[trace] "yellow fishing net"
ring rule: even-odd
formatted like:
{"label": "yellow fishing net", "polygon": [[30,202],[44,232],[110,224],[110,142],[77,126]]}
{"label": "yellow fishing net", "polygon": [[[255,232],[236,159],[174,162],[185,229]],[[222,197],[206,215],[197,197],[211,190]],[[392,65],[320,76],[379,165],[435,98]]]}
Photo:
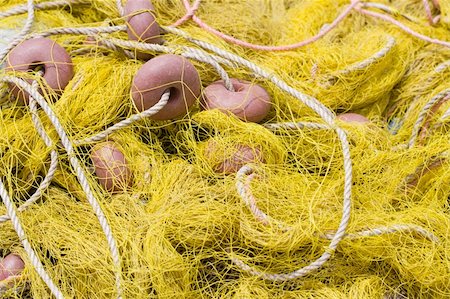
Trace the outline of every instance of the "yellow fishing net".
{"label": "yellow fishing net", "polygon": [[[427,42],[384,20],[364,14],[364,10],[389,16],[419,34],[449,43],[450,1],[427,1],[436,24],[429,24],[422,1],[412,0],[361,2],[335,26],[333,22],[351,3],[345,0],[251,0],[203,0],[188,21],[176,27],[167,27],[187,14],[182,0],[153,0],[155,20],[163,27],[164,45],[146,48],[147,43],[128,42],[126,18],[118,12],[128,2],[65,0],[61,1],[33,1],[34,20],[30,29],[16,44],[32,37],[59,28],[47,36],[63,47],[71,57],[75,75],[60,94],[49,89],[38,68],[25,73],[0,68],[0,194],[0,278],[3,258],[15,253],[26,263],[23,271],[0,281],[0,297],[5,298],[242,298],[440,298],[450,297],[450,174],[449,170],[450,98],[450,47]],[[166,53],[185,55],[198,71],[203,91],[210,83],[229,77],[248,81],[263,87],[271,97],[271,109],[260,123],[245,122],[232,114],[202,109],[202,94],[184,116],[162,121],[139,115],[131,97],[134,76],[146,61],[134,58],[141,51],[156,56]],[[113,192],[102,185],[92,154],[96,147],[107,144],[114,145],[122,154],[131,176]],[[0,53],[20,32],[29,14],[26,0],[0,0]],[[229,36],[255,44],[281,46],[303,41],[325,30],[331,30],[312,43],[289,51],[261,51],[226,41],[200,26],[197,18]],[[47,107],[36,96],[37,106],[17,102],[11,89],[16,83],[40,94]],[[349,111],[368,117],[368,123],[350,122],[333,117]],[[92,28],[114,28],[118,30],[96,31]],[[117,127],[135,116],[136,120]],[[47,133],[50,144],[41,135]],[[7,54],[0,63],[8,62]]]}

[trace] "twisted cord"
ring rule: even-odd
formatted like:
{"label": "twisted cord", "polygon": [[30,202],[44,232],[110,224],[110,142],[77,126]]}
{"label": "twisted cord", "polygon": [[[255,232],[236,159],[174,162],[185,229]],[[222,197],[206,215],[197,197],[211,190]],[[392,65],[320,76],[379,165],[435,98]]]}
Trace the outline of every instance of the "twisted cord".
{"label": "twisted cord", "polygon": [[[62,293],[45,270],[42,263],[29,242],[26,234],[17,215],[16,208],[9,195],[1,179],[0,180],[0,195],[7,211],[7,215],[11,220],[13,227],[17,234],[31,263],[40,277],[49,288],[52,294],[59,299],[64,297]],[[29,32],[34,21],[34,0],[28,0],[27,5],[27,10],[28,14],[26,22],[20,33],[18,35],[0,54],[0,61],[2,61],[12,48],[19,44],[23,38]],[[48,141],[45,137],[44,141]],[[40,194],[40,191],[36,192]]]}
{"label": "twisted cord", "polygon": [[[411,224],[396,224],[388,227],[382,226],[354,233],[350,233],[345,235],[345,239],[354,239],[366,237],[371,237],[397,233],[414,233],[427,239],[435,243],[439,243],[440,242],[439,238],[432,233],[420,226]],[[332,238],[333,234],[325,234],[320,237],[328,239]]]}
{"label": "twisted cord", "polygon": [[181,18],[171,25],[169,26],[176,27],[182,24],[193,17],[195,13],[198,9],[201,2],[201,0],[196,0],[192,6],[191,7],[188,1],[189,0],[183,0],[183,3],[186,9],[186,14]]}
{"label": "twisted cord", "polygon": [[124,8],[122,4],[122,0],[116,0],[116,6],[120,16],[122,16],[120,17],[124,16]]}
{"label": "twisted cord", "polygon": [[[291,230],[291,227],[275,220],[260,210],[256,203],[256,199],[251,191],[250,186],[251,181],[255,178],[255,173],[251,167],[247,165],[241,168],[238,172],[236,178],[236,185],[238,193],[256,219],[264,225],[269,225],[276,221],[277,226],[284,231]],[[429,232],[425,229],[419,226],[410,224],[397,224],[389,227],[383,226],[354,233],[345,234],[344,238],[349,239],[354,239],[364,237],[368,237],[377,236],[399,232],[414,232],[421,236],[422,236],[431,241],[438,243],[439,239],[433,234]],[[321,235],[321,238],[332,239],[334,235],[329,233]]]}
{"label": "twisted cord", "polygon": [[78,27],[57,28],[51,29],[46,31],[34,34],[28,38],[46,37],[54,35],[64,34],[83,35],[92,35],[102,33],[113,33],[117,32],[126,31],[126,25],[118,25],[116,26],[93,27],[84,27],[76,28]]}
{"label": "twisted cord", "polygon": [[[374,3],[367,4],[360,1],[362,0],[351,0],[349,5],[341,12],[331,24],[323,27],[318,34],[308,39],[301,42],[289,45],[277,46],[269,46],[253,44],[233,37],[223,33],[210,26],[201,20],[195,13],[201,1],[197,0],[192,7],[188,0],[183,0],[183,3],[187,12],[182,18],[169,27],[174,28],[189,19],[191,19],[200,27],[206,31],[230,43],[255,50],[272,51],[281,51],[294,50],[312,43],[318,40],[335,28],[354,10],[366,15],[384,20],[398,27],[415,37],[431,43],[438,44],[446,47],[450,47],[450,42],[443,41],[426,36],[412,30],[412,29],[405,25],[388,16],[362,9],[364,7],[375,7],[384,11],[386,11],[394,15],[397,15],[397,10],[388,7]],[[435,17],[429,16],[431,24],[435,24],[439,21],[440,16]],[[433,5],[439,10],[439,4],[437,0],[433,0]],[[410,20],[411,20],[411,17],[403,16]],[[428,8],[428,2],[423,0],[426,4]]]}
{"label": "twisted cord", "polygon": [[201,50],[190,47],[183,46],[178,49],[166,46],[156,44],[144,43],[135,41],[116,39],[118,38],[106,38],[100,40],[104,41],[107,40],[112,44],[121,47],[130,48],[147,51],[151,51],[163,53],[174,54],[178,53],[180,55],[184,57],[194,59],[198,61],[210,64],[217,72],[221,78],[224,82],[227,89],[234,92],[234,88],[228,75],[226,71],[223,69],[219,63],[219,61],[225,63],[223,64],[232,65],[232,63],[224,59],[220,59],[216,56],[212,55]]}
{"label": "twisted cord", "polygon": [[364,70],[370,66],[378,62],[390,52],[396,44],[396,40],[392,36],[388,36],[386,45],[372,56],[362,61],[355,63],[351,65],[345,69],[337,71],[335,74],[330,74],[325,76],[326,84],[325,82],[325,87],[328,87],[336,83],[340,76],[344,76],[349,74],[353,72]]}
{"label": "twisted cord", "polygon": [[414,125],[409,142],[408,143],[408,148],[409,148],[413,147],[417,139],[422,125],[424,120],[429,112],[437,102],[448,96],[450,96],[450,89],[446,89],[433,97],[428,101],[422,109]]}
{"label": "twisted cord", "polygon": [[[424,7],[426,15],[427,15],[428,21],[432,26],[436,25],[439,20],[440,20],[440,16],[433,17],[433,16],[430,5],[429,4],[428,0],[422,0]],[[436,5],[437,4],[433,2],[433,4],[437,9]]]}
{"label": "twisted cord", "polygon": [[18,45],[29,32],[34,22],[35,14],[34,9],[35,11],[34,0],[28,0],[27,3],[27,7],[26,5],[28,16],[27,14],[27,19],[23,27],[19,33],[14,39],[13,41],[9,43],[7,47],[0,52],[0,63],[4,59],[7,54],[16,46]]}
{"label": "twisted cord", "polygon": [[16,208],[14,204],[9,196],[3,183],[0,178],[0,195],[5,206],[7,211],[7,214],[10,218],[14,228],[32,264],[38,274],[45,283],[49,288],[54,296],[59,299],[64,297],[60,290],[54,283],[50,277],[45,270],[39,258],[34,251],[31,246],[28,240],[25,232],[21,224],[16,212]]}
{"label": "twisted cord", "polygon": [[230,91],[234,92],[235,90],[228,74],[221,66],[216,60],[208,55],[203,51],[192,48],[189,49],[189,50],[181,54],[182,56],[196,60],[200,62],[202,62],[210,64],[217,72],[221,78],[224,82],[226,88]]}
{"label": "twisted cord", "polygon": [[163,94],[158,102],[153,106],[146,110],[141,113],[135,114],[128,118],[99,133],[91,137],[82,140],[78,140],[73,143],[76,145],[85,144],[103,140],[107,138],[106,137],[119,130],[125,128],[138,121],[151,116],[157,113],[166,106],[169,100],[170,95],[170,91],[168,88]]}
{"label": "twisted cord", "polygon": [[[35,202],[41,197],[43,191],[47,189],[51,182],[57,169],[58,163],[58,155],[56,150],[51,150],[51,160],[49,169],[45,177],[37,189],[32,196],[21,205],[17,210],[18,212],[22,212],[25,210]],[[47,147],[53,147],[53,143],[47,133],[46,133],[37,113],[37,106],[36,102],[33,97],[30,97],[29,104],[30,109],[32,114],[32,120],[35,127],[37,131],[41,138],[44,142]],[[11,219],[8,215],[0,216],[0,223],[7,221]],[[37,88],[37,81],[33,81],[32,86],[33,88]]]}
{"label": "twisted cord", "polygon": [[68,154],[70,162],[75,172],[84,192],[98,219],[106,237],[116,270],[115,273],[116,278],[117,298],[122,298],[121,281],[121,266],[117,244],[107,219],[98,201],[95,197],[91,189],[87,178],[76,156],[72,144],[59,120],[51,108],[47,103],[40,93],[24,80],[10,76],[4,76],[3,81],[15,84],[35,98],[35,99],[49,118],[60,138],[62,144]]}
{"label": "twisted cord", "polygon": [[231,259],[238,265],[240,265],[243,270],[270,280],[277,281],[283,281],[302,277],[322,267],[330,258],[344,236],[349,221],[351,209],[352,177],[352,162],[350,154],[350,146],[345,132],[334,123],[335,118],[334,113],[313,97],[306,95],[291,87],[285,82],[274,75],[265,71],[253,63],[245,59],[206,42],[200,41],[191,37],[185,32],[179,29],[166,27],[165,29],[180,36],[201,47],[251,70],[256,76],[260,76],[272,82],[282,90],[298,99],[303,103],[316,112],[329,126],[335,130],[340,141],[343,154],[344,164],[344,196],[341,220],[339,226],[326,251],[316,260],[307,266],[290,273],[284,274],[270,274],[262,273],[254,269],[237,259]]}
{"label": "twisted cord", "polygon": [[[203,29],[215,35],[228,42],[255,50],[274,51],[282,51],[293,50],[305,46],[314,42],[318,40],[327,34],[332,30],[338,26],[340,22],[345,19],[359,3],[361,0],[355,0],[341,12],[335,20],[331,24],[321,31],[316,35],[308,39],[291,45],[273,46],[256,45],[251,43],[240,40],[229,35],[223,33],[211,27],[207,24],[203,22],[200,18],[195,15],[195,12],[198,8],[199,3],[195,2],[192,8],[187,0],[183,0],[185,7],[188,12],[189,17],[186,19],[192,18],[193,21]],[[171,28],[175,28],[173,26],[177,24],[178,20],[175,24],[171,25]]]}
{"label": "twisted cord", "polygon": [[263,124],[263,126],[271,130],[286,129],[295,130],[307,128],[308,129],[313,129],[320,130],[325,129],[325,130],[329,129],[333,129],[333,128],[327,125],[318,123],[308,122],[286,122],[284,123],[271,123]]}
{"label": "twisted cord", "polygon": [[372,56],[360,62],[354,64],[343,70],[339,71],[340,76],[341,75],[345,75],[355,71],[362,70],[363,70],[372,65],[376,63],[388,54],[394,47],[396,43],[396,41],[394,37],[390,36],[388,36],[386,45]]}
{"label": "twisted cord", "polygon": [[[74,4],[91,4],[91,0],[66,0],[64,1],[44,2],[35,4],[35,9],[38,10],[42,10],[58,8],[71,5]],[[5,18],[7,17],[25,13],[27,12],[27,5],[18,5],[4,12],[0,12],[0,18]]]}
{"label": "twisted cord", "polygon": [[388,13],[394,16],[400,16],[412,22],[419,23],[419,20],[411,16],[407,15],[392,7],[385,5],[381,3],[371,2],[364,2],[360,4],[362,7],[371,8],[376,8],[383,11]]}
{"label": "twisted cord", "polygon": [[383,20],[392,24],[396,26],[407,33],[417,38],[427,42],[439,45],[450,48],[450,42],[446,41],[444,41],[424,35],[413,30],[409,27],[408,26],[403,24],[395,19],[389,16],[378,13],[360,8],[355,7],[356,10],[361,13],[369,16]]}

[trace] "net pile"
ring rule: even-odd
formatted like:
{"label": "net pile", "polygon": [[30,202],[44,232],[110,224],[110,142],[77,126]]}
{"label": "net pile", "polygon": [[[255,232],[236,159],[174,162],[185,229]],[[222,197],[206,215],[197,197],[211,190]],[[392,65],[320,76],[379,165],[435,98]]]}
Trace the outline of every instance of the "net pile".
{"label": "net pile", "polygon": [[[155,18],[161,27],[163,45],[128,40],[125,1],[99,0],[30,1],[0,0],[0,51],[2,58],[0,97],[0,259],[15,254],[24,261],[24,270],[0,281],[1,298],[249,298],[441,298],[450,296],[450,177],[449,166],[450,140],[450,5],[449,1],[379,0],[372,2],[333,0],[260,0],[246,1],[224,0],[199,1],[153,0]],[[137,111],[132,92],[135,75],[149,58],[166,54],[181,55],[198,70],[202,91],[186,114],[167,120],[157,120],[151,117],[170,103],[171,88],[148,111]],[[73,77],[60,93],[49,89],[41,65],[25,73],[6,68],[12,49],[33,38],[46,36],[65,49],[73,62]],[[201,107],[206,87],[219,80],[228,85],[233,77],[263,87],[271,98],[270,112],[259,122],[246,121],[232,113]],[[110,145],[122,154],[128,173],[113,189],[105,187],[95,168],[94,150]],[[335,116],[350,112],[366,116],[368,122],[350,122]],[[18,86],[31,97],[25,105],[13,91]]]}

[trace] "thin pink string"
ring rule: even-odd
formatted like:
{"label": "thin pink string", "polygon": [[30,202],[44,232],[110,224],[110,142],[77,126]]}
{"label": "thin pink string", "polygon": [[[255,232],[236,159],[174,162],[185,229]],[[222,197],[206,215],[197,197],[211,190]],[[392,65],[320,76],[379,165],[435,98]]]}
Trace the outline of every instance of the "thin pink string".
{"label": "thin pink string", "polygon": [[393,24],[398,27],[404,31],[417,38],[432,43],[444,46],[450,48],[450,42],[444,41],[426,36],[415,31],[400,22],[389,16],[378,13],[363,9],[357,8],[358,11],[366,15],[381,19],[388,22]]}
{"label": "thin pink string", "polygon": [[201,0],[196,0],[191,8],[189,1],[188,3],[188,0],[183,0],[183,3],[186,9],[186,14],[181,18],[171,25],[169,26],[172,27],[176,27],[182,24],[194,16],[195,12],[198,10]]}
{"label": "thin pink string", "polygon": [[[430,5],[429,4],[428,0],[423,0],[423,3],[428,20],[431,25],[436,25],[439,20],[440,20],[440,16],[433,17]],[[437,0],[434,0],[433,3],[433,4],[435,8],[439,8],[439,2],[438,4]]]}
{"label": "thin pink string", "polygon": [[434,25],[433,14],[432,16],[431,8],[429,4],[428,0],[423,0],[423,3],[424,7],[428,20],[431,25]]}
{"label": "thin pink string", "polygon": [[[180,25],[190,19],[191,19],[206,31],[217,36],[222,39],[231,43],[255,50],[272,51],[282,51],[293,50],[310,44],[320,39],[332,30],[347,16],[351,13],[353,9],[354,9],[363,14],[384,20],[396,26],[415,37],[422,40],[447,47],[450,47],[450,42],[443,41],[438,39],[431,38],[416,32],[407,26],[389,16],[363,9],[359,5],[362,0],[351,0],[351,4],[328,26],[316,35],[308,39],[291,45],[275,46],[256,45],[242,40],[237,39],[229,35],[223,33],[211,27],[194,14],[199,8],[201,0],[196,0],[192,6],[190,4],[188,0],[182,0],[187,12],[184,16],[173,24],[171,26],[175,27]],[[431,9],[427,0],[423,0],[429,21],[433,24],[437,23],[439,20],[439,16],[433,18],[431,14]],[[438,0],[431,0],[434,6],[439,9],[439,4]]]}
{"label": "thin pink string", "polygon": [[432,2],[434,6],[436,9],[440,9],[440,7],[439,0],[432,0]]}
{"label": "thin pink string", "polygon": [[[308,39],[294,44],[281,46],[273,46],[257,45],[237,39],[233,37],[223,33],[211,27],[205,23],[198,17],[193,12],[191,16],[190,13],[193,8],[189,4],[187,0],[183,0],[183,1],[188,12],[183,18],[176,22],[173,26],[178,23],[188,15],[187,19],[191,17],[193,21],[197,23],[200,27],[213,34],[225,40],[234,44],[249,48],[256,50],[273,51],[283,51],[296,49],[312,43],[318,40],[324,36],[337,26],[353,9],[362,0],[354,0],[332,23],[323,30],[322,30],[316,35]],[[193,5],[197,4],[197,2]]]}

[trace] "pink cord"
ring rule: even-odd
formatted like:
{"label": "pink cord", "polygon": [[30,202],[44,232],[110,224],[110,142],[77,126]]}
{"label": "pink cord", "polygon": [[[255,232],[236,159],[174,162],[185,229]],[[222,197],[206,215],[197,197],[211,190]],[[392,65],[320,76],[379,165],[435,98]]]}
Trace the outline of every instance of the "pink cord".
{"label": "pink cord", "polygon": [[424,7],[428,20],[431,25],[434,25],[433,14],[432,16],[431,8],[429,4],[428,0],[423,0],[423,3]]}
{"label": "pink cord", "polygon": [[436,9],[440,9],[440,7],[439,0],[432,0],[432,2],[434,6]]}
{"label": "pink cord", "polygon": [[381,19],[388,22],[393,24],[411,35],[419,39],[421,39],[430,43],[437,44],[445,47],[449,47],[450,49],[450,42],[444,41],[426,36],[416,32],[407,26],[389,16],[374,12],[363,9],[357,8],[358,11],[366,15]]}
{"label": "pink cord", "polygon": [[[440,18],[440,16],[433,17],[430,5],[429,4],[428,0],[423,0],[423,2],[426,14],[430,25],[435,25],[439,22]],[[439,9],[439,3],[436,1],[438,0],[433,0],[433,4],[435,8]]]}
{"label": "pink cord", "polygon": [[246,42],[225,34],[211,27],[205,23],[193,13],[191,13],[198,1],[195,2],[193,7],[190,6],[187,0],[183,0],[183,1],[188,12],[183,18],[176,22],[172,26],[179,23],[182,23],[181,20],[185,21],[190,18],[197,23],[200,27],[213,34],[231,43],[252,49],[256,50],[273,51],[284,51],[296,49],[312,43],[318,40],[324,36],[338,25],[346,16],[350,14],[353,9],[358,5],[361,0],[353,0],[351,4],[325,29],[321,31],[316,35],[304,41],[289,45],[279,46],[271,46],[257,45]]}
{"label": "pink cord", "polygon": [[[196,0],[192,6],[190,5],[189,0],[182,0],[187,12],[185,15],[173,24],[170,26],[174,27],[178,26],[190,19],[197,23],[202,28],[208,32],[213,34],[230,43],[256,50],[271,51],[282,51],[293,50],[310,44],[320,39],[332,30],[347,16],[351,13],[353,9],[354,9],[363,14],[384,20],[396,26],[415,37],[422,40],[447,47],[450,47],[450,42],[434,39],[416,32],[407,26],[389,16],[363,9],[359,5],[361,0],[351,0],[351,4],[328,26],[316,35],[308,39],[291,45],[275,46],[258,45],[237,39],[221,32],[211,27],[205,23],[198,17],[195,14],[199,7],[201,0]],[[427,16],[431,24],[436,24],[439,20],[439,16],[433,17],[431,13],[431,9],[427,0],[423,0]],[[438,0],[432,0],[433,5],[439,10],[439,4]]]}

